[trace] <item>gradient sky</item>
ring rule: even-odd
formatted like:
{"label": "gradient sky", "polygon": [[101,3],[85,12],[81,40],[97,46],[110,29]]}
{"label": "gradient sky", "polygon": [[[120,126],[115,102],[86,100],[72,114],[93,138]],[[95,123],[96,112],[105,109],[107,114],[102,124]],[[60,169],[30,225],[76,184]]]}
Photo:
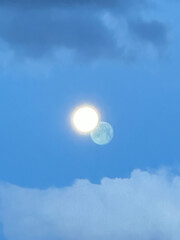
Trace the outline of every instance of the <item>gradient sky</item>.
{"label": "gradient sky", "polygon": [[[134,175],[141,176],[143,181],[144,172],[150,175],[157,172],[157,179],[161,168],[165,170],[178,178],[180,171],[180,126],[180,84],[179,80],[180,72],[179,64],[180,50],[179,10],[180,4],[178,0],[168,1],[134,0],[46,0],[8,1],[0,0],[0,178],[1,182],[0,193],[0,202],[5,200],[8,204],[1,205],[0,222],[3,236],[8,240],[70,240],[83,239],[88,240],[88,231],[78,236],[78,230],[73,236],[67,235],[64,226],[60,235],[49,232],[46,236],[42,234],[31,236],[30,232],[33,227],[29,227],[25,233],[14,231],[11,223],[5,219],[17,219],[19,215],[13,210],[17,207],[21,213],[26,212],[15,205],[11,210],[12,203],[6,199],[12,198],[19,187],[27,206],[26,191],[39,191],[44,190],[46,195],[50,194],[47,189],[56,188],[58,192],[69,186],[75,191],[72,185],[77,179],[84,179],[94,186],[100,186],[102,178],[107,178],[111,181],[136,178],[131,173],[137,169],[141,170]],[[110,122],[114,129],[114,139],[109,145],[99,146],[93,143],[89,136],[82,136],[73,131],[70,121],[70,116],[75,107],[84,103],[89,103],[97,107],[101,114],[101,119]],[[123,230],[113,235],[104,234],[108,239],[122,237],[126,240],[140,238],[144,240],[155,240],[161,238],[175,240],[180,238],[180,231],[175,235],[168,234],[162,235],[163,230],[157,233],[141,235],[135,231],[128,235]],[[99,240],[102,235],[94,234],[93,240]],[[179,196],[179,192],[174,189],[174,196]],[[21,221],[16,229],[22,229]],[[165,184],[169,184],[168,180],[164,180]],[[33,193],[33,199],[38,197]],[[73,210],[73,200],[70,204]]]}

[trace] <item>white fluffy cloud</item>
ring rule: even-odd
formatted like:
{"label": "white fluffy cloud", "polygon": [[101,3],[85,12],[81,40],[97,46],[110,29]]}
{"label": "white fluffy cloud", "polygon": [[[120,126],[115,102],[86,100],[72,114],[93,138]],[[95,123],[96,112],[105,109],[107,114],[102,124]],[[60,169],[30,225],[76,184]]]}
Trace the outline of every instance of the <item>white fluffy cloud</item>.
{"label": "white fluffy cloud", "polygon": [[77,180],[73,186],[61,189],[55,188],[50,188],[46,190],[32,189],[23,188],[8,184],[1,183],[0,188],[0,217],[4,230],[4,234],[8,240],[102,240],[140,240],[157,240],[161,239],[166,240],[180,240],[180,176],[167,177],[167,174],[161,172],[154,174],[138,170],[132,171],[131,178],[124,179],[120,178],[114,179],[104,178],[99,185],[90,183],[88,180]]}

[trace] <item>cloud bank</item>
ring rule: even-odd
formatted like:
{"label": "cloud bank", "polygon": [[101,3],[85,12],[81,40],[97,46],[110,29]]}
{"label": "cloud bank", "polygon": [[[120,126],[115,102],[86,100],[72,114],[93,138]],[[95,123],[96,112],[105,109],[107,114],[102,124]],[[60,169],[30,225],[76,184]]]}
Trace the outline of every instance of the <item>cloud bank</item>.
{"label": "cloud bank", "polygon": [[[9,48],[14,51],[15,55],[31,58],[40,58],[51,55],[60,50],[65,50],[69,51],[78,58],[90,60],[107,59],[114,59],[129,60],[139,54],[136,50],[136,44],[140,42],[146,46],[151,45],[158,53],[161,49],[159,46],[167,44],[168,33],[168,29],[166,25],[157,19],[146,20],[141,16],[142,12],[146,11],[150,5],[151,0],[103,0],[99,1],[91,0],[51,0],[36,0],[29,0],[25,1],[19,0],[15,1],[11,0],[10,1],[0,0],[0,40],[8,44]],[[134,34],[137,38],[131,40]]]}
{"label": "cloud bank", "polygon": [[1,183],[0,188],[0,219],[3,225],[4,234],[8,240],[60,240],[77,240],[81,239],[86,240],[117,240],[121,239],[126,240],[157,240],[161,239],[166,240],[179,240],[180,236],[180,176],[169,176],[162,172],[155,174],[138,170],[134,170],[129,178],[123,179],[119,178],[113,179],[106,178],[102,179],[101,184],[93,184],[86,180],[77,180],[73,186],[61,189],[55,188],[50,188],[46,190],[32,189],[23,188],[8,184]]}
{"label": "cloud bank", "polygon": [[22,8],[27,8],[25,7],[31,8],[35,8],[42,7],[40,8],[59,7],[65,7],[69,8],[74,7],[82,7],[86,6],[90,7],[91,6],[95,8],[116,8],[118,7],[120,11],[125,11],[132,8],[137,6],[139,7],[147,5],[149,0],[135,0],[137,1],[129,0],[99,0],[101,1],[93,0],[25,0],[27,1],[19,0],[15,1],[13,0],[9,0],[8,2],[5,0],[0,0],[0,5],[3,6],[8,6]]}

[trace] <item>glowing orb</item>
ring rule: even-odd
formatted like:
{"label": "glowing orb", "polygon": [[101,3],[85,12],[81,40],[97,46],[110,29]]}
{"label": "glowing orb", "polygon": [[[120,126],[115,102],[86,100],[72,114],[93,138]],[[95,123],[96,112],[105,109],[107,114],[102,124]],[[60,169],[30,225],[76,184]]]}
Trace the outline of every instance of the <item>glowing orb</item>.
{"label": "glowing orb", "polygon": [[96,144],[103,145],[108,144],[113,138],[113,129],[112,127],[109,123],[105,122],[100,122],[98,125],[98,126],[95,130],[90,133],[90,135],[92,139]]}
{"label": "glowing orb", "polygon": [[99,122],[99,114],[97,110],[94,107],[90,106],[85,105],[81,106],[75,110],[72,116],[72,121],[73,125],[77,131],[78,130],[81,133],[89,133],[96,128]]}

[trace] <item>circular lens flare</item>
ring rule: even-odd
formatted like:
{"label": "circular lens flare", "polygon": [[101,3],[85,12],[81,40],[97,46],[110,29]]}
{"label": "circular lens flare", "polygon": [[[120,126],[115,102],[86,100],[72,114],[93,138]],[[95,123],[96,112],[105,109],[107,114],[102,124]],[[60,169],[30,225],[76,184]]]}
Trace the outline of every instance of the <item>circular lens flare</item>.
{"label": "circular lens flare", "polygon": [[95,108],[91,106],[83,106],[85,105],[81,106],[75,110],[72,116],[72,121],[75,128],[77,130],[82,133],[89,133],[96,128],[99,122],[99,114]]}

